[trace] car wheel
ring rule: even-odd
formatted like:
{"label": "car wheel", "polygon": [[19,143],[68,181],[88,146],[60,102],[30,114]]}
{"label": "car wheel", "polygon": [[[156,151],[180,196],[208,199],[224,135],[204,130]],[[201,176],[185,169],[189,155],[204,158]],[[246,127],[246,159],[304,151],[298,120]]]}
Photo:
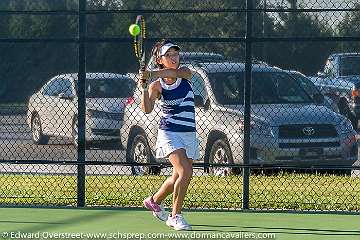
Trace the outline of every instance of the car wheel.
{"label": "car wheel", "polygon": [[[74,147],[77,148],[78,148],[78,125],[77,116],[75,116],[73,120],[71,131],[72,131],[71,137],[71,141]],[[89,141],[85,141],[85,149],[90,149],[91,146],[91,142]]]}
{"label": "car wheel", "polygon": [[47,144],[50,138],[50,137],[43,134],[43,132],[40,117],[36,112],[32,117],[31,122],[32,139],[35,144],[37,144],[42,145]]}
{"label": "car wheel", "polygon": [[[220,138],[216,140],[212,144],[209,156],[209,163],[212,164],[232,164],[234,163],[230,147],[227,140],[223,138]],[[242,173],[240,168],[220,167],[212,167],[210,168],[209,169],[209,173],[216,176],[224,176],[234,174],[238,174]]]}
{"label": "car wheel", "polygon": [[[129,143],[127,148],[126,155],[127,162],[132,163],[151,163],[155,162],[155,160],[151,152],[151,150],[146,137],[144,133],[140,132],[136,132],[129,140]],[[144,175],[151,174],[156,175],[160,174],[161,169],[160,167],[146,166],[131,166],[131,170],[133,175]]]}

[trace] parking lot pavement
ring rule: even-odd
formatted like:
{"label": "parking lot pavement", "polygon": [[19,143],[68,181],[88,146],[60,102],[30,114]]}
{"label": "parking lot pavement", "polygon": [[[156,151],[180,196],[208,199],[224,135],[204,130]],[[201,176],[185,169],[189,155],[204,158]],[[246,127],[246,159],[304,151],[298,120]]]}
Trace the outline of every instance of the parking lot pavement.
{"label": "parking lot pavement", "polygon": [[[13,174],[11,173],[17,174],[21,173],[22,174],[26,174],[57,175],[77,175],[77,165],[48,164],[0,164],[0,173]],[[127,166],[102,165],[92,165],[85,167],[85,174],[88,175],[131,175],[131,168]]]}
{"label": "parking lot pavement", "polygon": [[[4,116],[0,116],[0,160],[33,160],[76,161],[77,157],[77,149],[71,144],[69,139],[51,139],[48,145],[36,145],[32,143],[30,130],[26,124],[25,115],[19,115],[13,116],[8,115]],[[20,165],[10,164],[0,165],[0,172],[31,172],[42,173],[75,174],[77,169],[72,165],[44,165],[42,168],[37,165],[22,164]],[[89,150],[86,150],[86,161],[93,161],[116,162],[125,162],[125,151],[121,150],[107,149],[100,149],[93,145]],[[124,166],[117,166],[113,165],[101,166],[87,166],[86,169],[87,174],[116,174],[120,175],[125,174],[131,174],[130,167]],[[167,175],[171,174],[171,168],[162,169],[162,174]],[[353,170],[351,175],[360,177],[360,170]],[[197,176],[203,174],[201,168],[195,171]],[[353,166],[360,166],[360,159]],[[360,133],[357,138],[360,143]]]}

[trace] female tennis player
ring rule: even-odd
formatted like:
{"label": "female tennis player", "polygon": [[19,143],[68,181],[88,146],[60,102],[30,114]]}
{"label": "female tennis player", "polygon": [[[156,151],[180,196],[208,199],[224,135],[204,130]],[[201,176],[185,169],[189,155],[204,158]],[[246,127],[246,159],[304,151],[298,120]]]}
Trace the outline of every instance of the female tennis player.
{"label": "female tennis player", "polygon": [[[146,82],[139,82],[142,89],[141,106],[142,110],[146,113],[150,113],[153,109],[156,100],[160,100],[162,112],[156,145],[156,158],[168,158],[173,167],[173,171],[172,176],[168,178],[154,195],[144,200],[144,206],[148,209],[153,211],[153,215],[166,223],[170,227],[176,230],[191,230],[191,225],[189,225],[181,214],[184,199],[193,174],[192,161],[199,158],[198,141],[196,135],[194,97],[190,80],[192,76],[192,72],[186,67],[179,67],[180,62],[179,55],[180,47],[169,40],[164,39],[154,45],[152,53],[157,65],[158,70],[148,71],[140,71],[140,79],[148,79],[152,78],[157,79],[148,86]],[[172,212],[167,216],[161,203],[170,193],[173,193],[173,201]]]}

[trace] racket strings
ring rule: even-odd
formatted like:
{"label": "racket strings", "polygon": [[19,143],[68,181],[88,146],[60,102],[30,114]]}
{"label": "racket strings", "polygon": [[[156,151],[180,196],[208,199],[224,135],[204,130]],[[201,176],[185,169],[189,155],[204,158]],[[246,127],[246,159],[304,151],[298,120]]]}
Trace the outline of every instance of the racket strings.
{"label": "racket strings", "polygon": [[141,27],[140,25],[142,37],[144,40],[146,37],[146,26],[144,17],[142,17],[141,20]]}
{"label": "racket strings", "polygon": [[139,25],[140,29],[140,35],[134,38],[134,48],[135,54],[140,62],[143,54],[143,49],[142,47],[143,41],[146,37],[146,28],[144,16],[143,18],[142,16],[140,21],[136,21],[136,24]]}
{"label": "racket strings", "polygon": [[135,55],[139,60],[141,56],[141,55],[139,43],[138,41],[134,41],[134,49]]}

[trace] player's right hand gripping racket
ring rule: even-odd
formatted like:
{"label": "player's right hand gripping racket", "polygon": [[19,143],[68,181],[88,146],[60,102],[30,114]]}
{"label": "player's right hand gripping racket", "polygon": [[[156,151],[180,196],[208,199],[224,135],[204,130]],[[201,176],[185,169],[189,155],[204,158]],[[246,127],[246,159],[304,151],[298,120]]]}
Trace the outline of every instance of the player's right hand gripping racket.
{"label": "player's right hand gripping racket", "polygon": [[[145,19],[142,15],[138,15],[136,18],[135,24],[137,24],[140,28],[140,33],[134,36],[134,48],[135,54],[139,62],[140,68],[143,71],[145,71],[146,63],[145,52],[145,48],[146,30]],[[147,87],[147,80],[145,79],[139,79],[141,80],[144,87]]]}

